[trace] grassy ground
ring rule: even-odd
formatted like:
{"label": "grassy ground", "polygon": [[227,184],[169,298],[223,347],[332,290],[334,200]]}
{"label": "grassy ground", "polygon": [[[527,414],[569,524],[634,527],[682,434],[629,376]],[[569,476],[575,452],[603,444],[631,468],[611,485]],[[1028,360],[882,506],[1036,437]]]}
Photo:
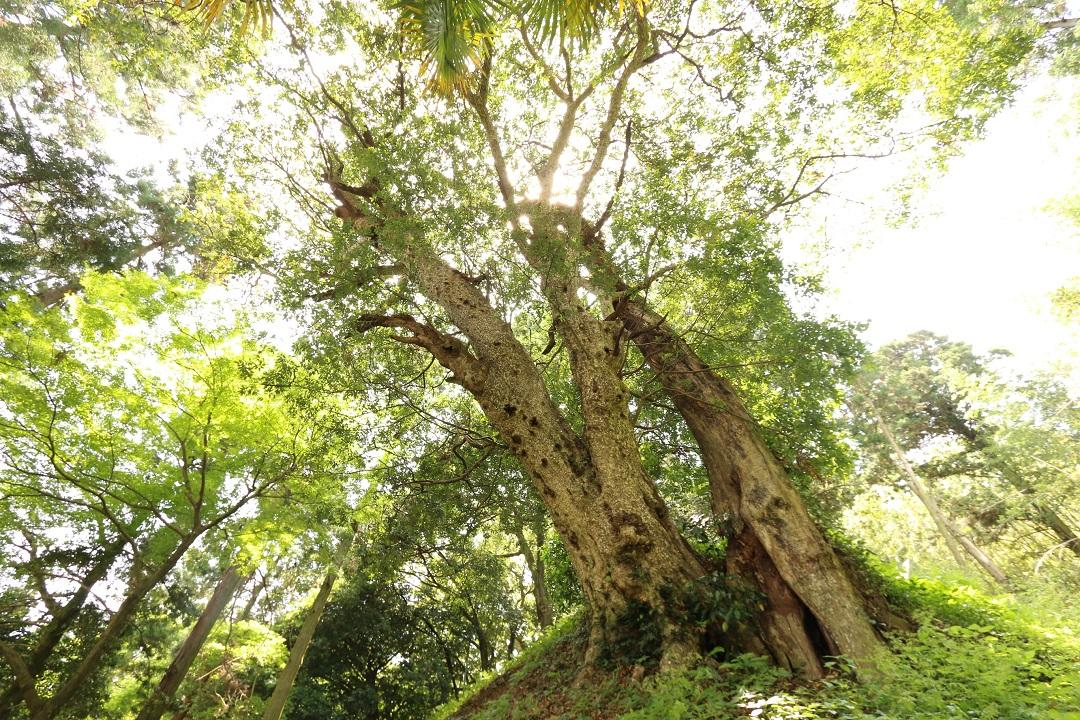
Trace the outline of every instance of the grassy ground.
{"label": "grassy ground", "polygon": [[1080,720],[1080,608],[1070,609],[1070,598],[1049,598],[1045,595],[988,597],[971,588],[928,580],[906,581],[886,577],[887,592],[920,621],[919,631],[889,636],[891,654],[882,664],[882,676],[869,683],[855,683],[842,657],[831,662],[832,675],[819,683],[800,684],[754,655],[643,677],[632,669],[579,678],[586,638],[579,617],[566,618],[501,674],[480,683],[454,703],[435,713],[440,720],[576,719],[679,720],[721,720],[751,717],[763,720],[961,720]]}

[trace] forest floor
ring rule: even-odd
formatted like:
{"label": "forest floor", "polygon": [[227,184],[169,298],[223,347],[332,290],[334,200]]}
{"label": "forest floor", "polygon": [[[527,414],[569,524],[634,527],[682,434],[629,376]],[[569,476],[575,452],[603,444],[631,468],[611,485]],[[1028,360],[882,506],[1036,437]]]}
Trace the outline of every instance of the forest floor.
{"label": "forest floor", "polygon": [[871,682],[856,682],[842,657],[829,662],[832,675],[816,683],[800,683],[758,657],[748,655],[644,677],[632,668],[580,675],[586,637],[580,615],[566,617],[499,674],[482,680],[454,702],[439,709],[434,716],[440,720],[612,719],[641,720],[732,720],[749,717],[761,720],[971,720],[1080,720],[1080,608],[1072,607],[1068,598],[1048,598],[1046,593],[988,596],[968,586],[925,580],[905,581],[889,577],[889,595],[919,622],[919,630],[889,635],[890,656],[884,660],[882,677]]}

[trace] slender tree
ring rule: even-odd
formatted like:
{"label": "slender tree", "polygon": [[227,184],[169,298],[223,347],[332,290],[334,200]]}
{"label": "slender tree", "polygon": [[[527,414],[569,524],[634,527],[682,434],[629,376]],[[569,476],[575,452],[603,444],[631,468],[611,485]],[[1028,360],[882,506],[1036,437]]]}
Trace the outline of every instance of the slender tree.
{"label": "slender tree", "polygon": [[216,622],[241,583],[242,577],[235,566],[230,566],[223,574],[195,624],[177,651],[161,680],[137,715],[137,720],[158,720],[165,713]]}
{"label": "slender tree", "polygon": [[327,572],[311,605],[304,616],[304,620],[290,650],[288,661],[278,676],[272,693],[263,710],[263,720],[279,720],[283,715],[291,692],[299,674],[308,650],[339,574],[355,541],[358,530],[355,526],[351,533],[340,540]]}

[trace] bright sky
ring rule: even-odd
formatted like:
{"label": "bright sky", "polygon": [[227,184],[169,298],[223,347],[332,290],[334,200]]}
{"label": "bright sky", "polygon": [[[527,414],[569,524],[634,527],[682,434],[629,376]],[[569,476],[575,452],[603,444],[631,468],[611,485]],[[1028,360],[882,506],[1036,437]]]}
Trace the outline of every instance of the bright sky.
{"label": "bright sky", "polygon": [[872,168],[845,176],[836,189],[848,202],[830,198],[816,210],[819,230],[795,234],[784,249],[790,257],[804,259],[825,242],[825,251],[813,264],[824,270],[829,293],[822,307],[850,320],[870,322],[865,338],[875,346],[923,328],[973,343],[981,351],[999,347],[1014,351],[1019,367],[1046,367],[1050,358],[1078,352],[1077,338],[1050,314],[1049,293],[1080,272],[1080,230],[1044,208],[1051,200],[1080,192],[1080,80],[1042,77],[1033,81],[1012,106],[991,120],[985,138],[973,143],[915,201],[915,225],[890,229],[857,201],[879,209],[891,203],[885,178],[888,167]]}

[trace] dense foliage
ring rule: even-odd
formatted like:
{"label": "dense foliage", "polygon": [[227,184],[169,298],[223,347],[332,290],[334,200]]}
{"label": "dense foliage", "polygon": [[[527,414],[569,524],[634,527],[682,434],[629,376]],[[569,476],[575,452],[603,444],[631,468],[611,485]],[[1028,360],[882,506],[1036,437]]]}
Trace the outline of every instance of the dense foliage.
{"label": "dense foliage", "polygon": [[[989,2],[496,2],[465,0],[137,3],[0,0],[0,702],[0,718],[212,719],[481,717],[1074,718],[1080,710],[1078,617],[1063,608],[1080,576],[1080,408],[1064,371],[1016,373],[1003,353],[980,353],[965,342],[922,332],[870,351],[853,325],[815,311],[822,280],[782,261],[784,231],[839,175],[889,154],[911,157],[904,188],[945,166],[1035,72],[1075,65],[1076,33],[1056,4]],[[1055,295],[1064,322],[1075,321],[1071,287]]]}

